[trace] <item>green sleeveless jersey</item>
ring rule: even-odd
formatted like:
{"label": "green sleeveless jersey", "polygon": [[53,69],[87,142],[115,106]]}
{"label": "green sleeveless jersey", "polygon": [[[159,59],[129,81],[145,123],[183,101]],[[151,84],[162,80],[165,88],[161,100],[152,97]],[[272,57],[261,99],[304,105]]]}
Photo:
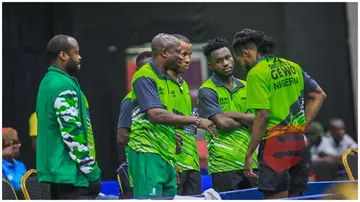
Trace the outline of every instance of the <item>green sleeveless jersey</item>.
{"label": "green sleeveless jersey", "polygon": [[[243,170],[245,160],[245,156],[250,142],[251,129],[244,124],[242,127],[230,132],[218,130],[218,138],[214,137],[207,132],[206,137],[209,155],[208,162],[208,172],[211,173],[223,172],[239,170]],[[246,103],[246,82],[242,80],[236,79],[233,77],[234,83],[232,91],[225,87],[214,75],[201,85],[200,89],[207,88],[212,90],[216,93],[220,107],[223,112],[236,112],[245,113],[248,111]],[[257,168],[257,158],[255,152],[253,156],[254,161],[253,168]],[[217,81],[215,85],[214,79]]]}
{"label": "green sleeveless jersey", "polygon": [[146,78],[151,79],[155,82],[158,94],[160,98],[162,106],[168,111],[172,112],[173,108],[173,102],[167,82],[167,79],[165,75],[160,76],[156,73],[154,68],[157,68],[151,66],[151,62],[145,65],[133,75],[132,82],[132,97],[133,109],[132,118],[131,133],[129,139],[128,146],[138,152],[146,152],[159,154],[166,162],[175,167],[176,161],[175,153],[176,151],[176,142],[174,130],[172,126],[161,124],[152,124],[149,120],[145,112],[141,112],[138,102],[136,93],[133,86],[136,80],[143,77],[148,77]]}
{"label": "green sleeveless jersey", "polygon": [[[176,80],[169,76],[168,83],[171,95],[174,101],[173,113],[184,116],[192,116],[192,106],[190,92],[188,85],[180,76],[180,85]],[[178,167],[181,171],[190,170],[194,170],[199,171],[200,169],[199,162],[199,158],[196,145],[195,137],[191,135],[184,135],[184,129],[177,129],[176,127],[175,132],[178,133],[182,137],[183,141],[183,146],[181,152],[177,157],[177,161]]]}

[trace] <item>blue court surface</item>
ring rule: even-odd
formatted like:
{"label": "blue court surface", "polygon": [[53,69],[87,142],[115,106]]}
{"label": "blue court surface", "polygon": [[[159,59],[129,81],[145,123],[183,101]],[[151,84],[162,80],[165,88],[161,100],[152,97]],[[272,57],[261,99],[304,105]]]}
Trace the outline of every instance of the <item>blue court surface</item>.
{"label": "blue court surface", "polygon": [[[303,193],[303,196],[294,198],[291,198],[291,200],[310,200],[319,199],[325,196],[330,195],[323,192],[334,185],[340,185],[349,183],[353,183],[357,184],[357,181],[324,181],[322,182],[308,182],[308,191]],[[223,200],[256,200],[263,199],[261,194],[256,187],[251,189],[241,190],[226,192],[219,193]],[[117,181],[103,181],[101,191],[105,195],[113,195],[117,196],[119,192],[119,186]],[[212,181],[210,175],[202,175],[202,192],[212,187]]]}

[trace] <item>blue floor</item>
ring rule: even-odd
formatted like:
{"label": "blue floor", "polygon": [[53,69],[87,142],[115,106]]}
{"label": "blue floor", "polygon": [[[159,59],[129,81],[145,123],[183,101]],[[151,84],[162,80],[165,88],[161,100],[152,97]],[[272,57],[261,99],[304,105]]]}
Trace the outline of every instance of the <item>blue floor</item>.
{"label": "blue floor", "polygon": [[[324,191],[331,186],[336,184],[353,183],[357,183],[357,181],[331,181],[327,182],[308,182],[308,191],[304,193],[302,197],[296,199],[303,199],[307,200],[314,199],[318,199],[324,196]],[[223,200],[230,199],[247,200],[262,199],[262,196],[256,187],[251,189],[234,191],[219,193]],[[119,191],[118,181],[103,181],[102,184],[101,193],[108,195],[118,195]],[[211,175],[202,175],[202,192],[212,187],[212,180]]]}

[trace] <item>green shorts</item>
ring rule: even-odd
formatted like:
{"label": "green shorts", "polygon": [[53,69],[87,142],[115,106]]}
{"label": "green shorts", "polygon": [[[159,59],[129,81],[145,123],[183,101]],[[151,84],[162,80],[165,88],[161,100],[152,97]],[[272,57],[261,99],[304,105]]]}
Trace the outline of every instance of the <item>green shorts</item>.
{"label": "green shorts", "polygon": [[161,158],[159,154],[150,153],[138,152],[129,147],[128,158],[128,167],[132,177],[134,198],[150,198],[171,197],[177,195],[176,178],[176,170],[170,165]]}

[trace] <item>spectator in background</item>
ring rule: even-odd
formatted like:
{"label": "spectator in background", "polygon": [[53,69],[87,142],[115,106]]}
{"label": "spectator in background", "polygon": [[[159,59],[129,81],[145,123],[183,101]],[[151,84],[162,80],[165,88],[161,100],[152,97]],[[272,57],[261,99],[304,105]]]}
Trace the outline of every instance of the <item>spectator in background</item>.
{"label": "spectator in background", "polygon": [[14,158],[19,158],[20,154],[20,149],[21,145],[16,130],[12,128],[3,128],[2,131],[2,177],[9,181],[15,190],[17,190],[21,189],[21,180],[22,176],[26,173],[26,169],[24,164]]}
{"label": "spectator in background", "polygon": [[37,123],[38,123],[37,119],[36,112],[33,112],[30,117],[29,120],[29,136],[31,137],[32,143],[32,148],[35,152],[36,150],[36,145],[37,129]]}
{"label": "spectator in background", "polygon": [[343,120],[338,118],[334,118],[329,121],[329,129],[325,136],[323,136],[320,144],[317,149],[317,157],[313,160],[319,161],[323,161],[333,163],[341,163],[341,158],[343,154],[347,149],[352,148],[357,148],[357,143],[347,134],[346,133],[345,128],[345,124]]}
{"label": "spectator in background", "polygon": [[357,148],[357,144],[355,142],[350,136],[345,133],[345,126],[344,121],[338,118],[334,118],[329,121],[329,129],[327,133],[322,137],[321,142],[317,148],[317,152],[312,160],[312,164],[311,168],[315,173],[316,177],[316,181],[331,181],[337,179],[337,172],[343,169],[342,160],[342,156],[345,151],[350,148]]}
{"label": "spectator in background", "polygon": [[315,159],[317,155],[317,151],[319,146],[321,142],[322,136],[324,136],[325,132],[323,126],[320,122],[315,121],[310,124],[307,132],[306,133],[307,145],[309,149],[311,160]]}

